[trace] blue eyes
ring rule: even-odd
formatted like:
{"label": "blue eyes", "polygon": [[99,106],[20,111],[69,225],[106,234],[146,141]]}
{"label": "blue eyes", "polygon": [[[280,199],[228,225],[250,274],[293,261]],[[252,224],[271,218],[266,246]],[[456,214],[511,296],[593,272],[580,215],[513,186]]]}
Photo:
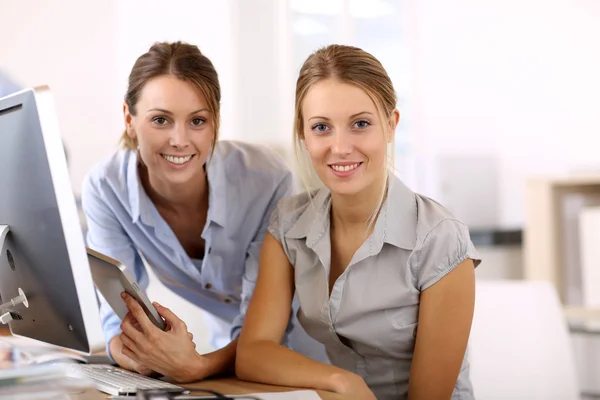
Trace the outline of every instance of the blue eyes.
{"label": "blue eyes", "polygon": [[365,128],[369,126],[371,124],[367,121],[363,120],[359,121],[358,121],[353,125],[356,126],[358,128]]}
{"label": "blue eyes", "polygon": [[[317,133],[325,133],[331,129],[327,124],[323,123],[317,123],[312,126],[311,129],[312,130]],[[360,120],[355,122],[352,126],[353,129],[364,129],[370,126],[371,124],[369,121],[365,120]]]}
{"label": "blue eyes", "polygon": [[327,128],[328,129],[327,125],[323,124],[317,124],[312,127],[312,129],[315,131],[321,133],[326,132]]}

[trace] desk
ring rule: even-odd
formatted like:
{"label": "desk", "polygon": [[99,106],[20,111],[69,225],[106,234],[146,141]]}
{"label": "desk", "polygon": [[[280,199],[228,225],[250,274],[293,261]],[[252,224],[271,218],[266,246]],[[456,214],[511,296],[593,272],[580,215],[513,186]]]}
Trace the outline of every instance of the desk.
{"label": "desk", "polygon": [[[214,390],[224,394],[244,394],[266,392],[281,392],[295,390],[299,390],[294,388],[268,385],[242,381],[234,377],[226,377],[228,378],[209,379],[194,383],[181,385],[192,388],[201,388]],[[103,400],[109,396],[104,393],[91,389],[83,393],[75,393],[70,395],[71,400]],[[341,400],[348,399],[351,397],[326,391],[317,391],[322,399],[327,400]],[[0,327],[0,336],[9,336],[10,332],[6,327]]]}
{"label": "desk", "polygon": [[[201,388],[214,390],[224,394],[242,394],[272,392],[283,392],[285,391],[298,390],[293,388],[268,385],[242,381],[234,377],[227,378],[211,379],[195,383],[183,385],[192,388]],[[84,393],[74,394],[70,396],[70,400],[101,400],[106,399],[109,395],[93,390],[89,390]],[[350,399],[350,396],[342,395],[326,391],[317,391],[320,397],[324,400],[341,400]],[[202,393],[192,393],[192,395],[202,395]]]}

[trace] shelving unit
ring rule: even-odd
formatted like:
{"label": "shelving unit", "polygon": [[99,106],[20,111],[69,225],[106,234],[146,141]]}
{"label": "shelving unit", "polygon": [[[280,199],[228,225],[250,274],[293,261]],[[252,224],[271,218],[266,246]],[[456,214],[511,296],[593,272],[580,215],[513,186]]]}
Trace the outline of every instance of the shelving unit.
{"label": "shelving unit", "polygon": [[[533,179],[527,182],[526,191],[526,217],[523,235],[524,269],[524,279],[551,281],[555,285],[561,300],[565,306],[568,314],[573,313],[579,315],[587,314],[596,316],[600,315],[600,310],[589,310],[579,304],[568,304],[568,298],[566,277],[568,261],[565,260],[565,241],[572,238],[564,236],[572,234],[566,230],[563,221],[563,208],[565,198],[570,195],[591,196],[600,196],[600,174],[582,175],[566,177],[544,178]],[[579,262],[575,259],[571,268],[579,268]]]}

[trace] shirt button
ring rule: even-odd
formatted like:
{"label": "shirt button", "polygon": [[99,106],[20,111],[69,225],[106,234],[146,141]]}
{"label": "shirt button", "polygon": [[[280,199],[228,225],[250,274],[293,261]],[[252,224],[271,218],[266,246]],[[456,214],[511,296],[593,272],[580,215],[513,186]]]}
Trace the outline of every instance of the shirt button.
{"label": "shirt button", "polygon": [[210,283],[206,283],[204,287],[206,288],[204,289],[210,289],[212,288],[212,284]]}

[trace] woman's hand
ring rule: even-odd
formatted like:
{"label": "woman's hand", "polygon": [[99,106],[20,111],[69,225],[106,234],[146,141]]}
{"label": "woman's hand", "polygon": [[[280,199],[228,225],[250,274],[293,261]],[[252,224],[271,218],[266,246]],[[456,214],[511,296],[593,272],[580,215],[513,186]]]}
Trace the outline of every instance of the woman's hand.
{"label": "woman's hand", "polygon": [[123,345],[122,354],[128,357],[138,364],[171,378],[178,382],[191,382],[205,377],[209,369],[208,360],[196,352],[192,335],[187,330],[186,324],[168,309],[154,302],[154,304],[160,316],[164,318],[168,326],[166,331],[162,331],[152,323],[136,300],[124,292],[122,296],[129,310],[121,326],[122,333],[120,339]]}
{"label": "woman's hand", "polygon": [[121,339],[119,335],[117,335],[109,342],[110,354],[111,356],[118,365],[122,368],[132,371],[134,371],[142,375],[149,376],[154,372],[151,369],[144,366],[134,361],[134,360],[123,354],[123,345]]}

